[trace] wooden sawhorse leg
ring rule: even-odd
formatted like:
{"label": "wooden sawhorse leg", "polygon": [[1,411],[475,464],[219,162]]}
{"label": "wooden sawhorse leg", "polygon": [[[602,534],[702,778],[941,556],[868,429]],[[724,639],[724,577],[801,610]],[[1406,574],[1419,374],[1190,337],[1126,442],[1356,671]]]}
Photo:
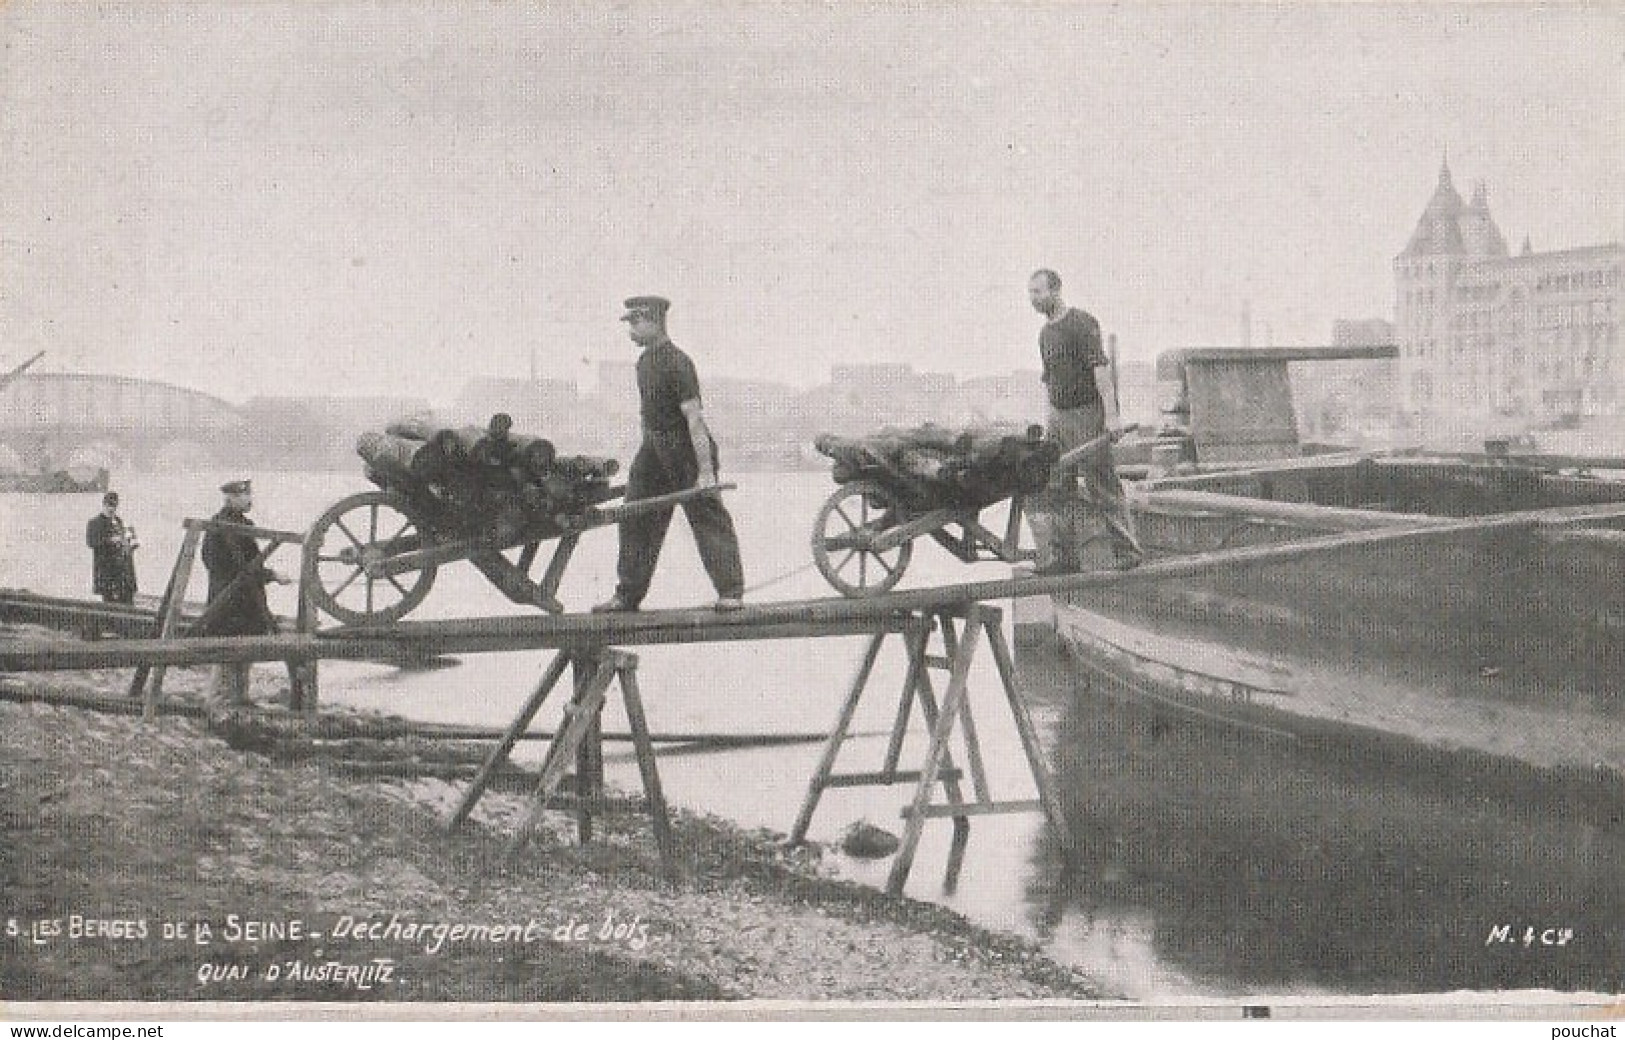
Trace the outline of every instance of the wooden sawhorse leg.
{"label": "wooden sawhorse leg", "polygon": [[[184,602],[202,533],[199,529],[187,527],[170,579],[158,608],[158,629],[155,636],[161,640],[178,636]],[[152,666],[142,665],[137,667],[128,692],[130,697],[143,697],[143,719],[150,720],[156,718],[158,702],[165,674],[165,665]]]}
{"label": "wooden sawhorse leg", "polygon": [[[1042,746],[1021,697],[1010,652],[1002,632],[1002,611],[981,604],[924,618],[904,634],[909,656],[908,672],[882,769],[874,773],[834,773],[835,764],[886,634],[873,636],[814,774],[789,839],[792,844],[803,842],[824,789],[915,782],[913,802],[902,811],[906,826],[888,878],[887,891],[897,895],[904,889],[927,818],[952,817],[956,826],[944,885],[950,892],[955,885],[968,840],[970,816],[1042,810],[1066,850],[1071,840],[1060,806],[1059,796],[1044,760]],[[979,644],[985,638],[990,646],[1039,796],[1037,800],[995,801],[991,794],[978,734],[970,711],[969,675]],[[931,738],[921,770],[898,769],[912,707],[917,701]],[[949,746],[956,726],[962,735],[975,800],[965,800],[959,784],[964,774],[954,763]],[[933,668],[948,670],[949,680],[940,707],[927,672]],[[928,652],[932,629],[941,631],[944,653],[940,656]],[[932,805],[932,793],[940,783],[948,800]]]}
{"label": "wooden sawhorse leg", "polygon": [[463,823],[486,790],[496,773],[507,760],[514,746],[529,727],[535,716],[564,673],[569,659],[567,654],[561,650],[554,656],[538,685],[502,738],[485,760],[457,808],[445,823],[445,831],[453,831]]}
{"label": "wooden sawhorse leg", "polygon": [[[916,701],[928,725],[934,725],[939,713],[927,670],[947,660],[929,653],[930,636],[937,620],[922,618],[902,633],[909,661],[901,698],[882,768],[876,772],[834,773],[834,766],[887,634],[877,634],[871,640],[811,782],[788,841],[792,844],[803,843],[824,790],[834,787],[879,786],[912,783],[922,778],[920,771],[899,769],[902,746]],[[955,887],[969,833],[969,820],[967,814],[955,818],[955,836],[944,884],[950,891]],[[942,782],[949,804],[966,804],[960,786],[961,773],[949,757],[939,770],[937,782]],[[952,629],[944,629],[945,644],[952,647]],[[980,768],[979,749],[972,760]]]}
{"label": "wooden sawhorse leg", "polygon": [[[1002,630],[1002,611],[978,603],[965,610],[963,627],[957,640],[951,640],[950,679],[941,711],[933,724],[931,742],[912,804],[904,812],[907,824],[886,885],[889,892],[899,895],[904,888],[926,819],[936,817],[1042,811],[1065,851],[1072,847],[1057,789],[1044,760],[1042,747],[1020,692],[1012,658]],[[979,744],[969,713],[969,673],[980,637],[988,641],[1039,796],[1037,800],[993,801],[981,765]],[[974,804],[931,804],[932,789],[948,762],[948,744],[956,722],[963,728],[978,798]]]}
{"label": "wooden sawhorse leg", "polygon": [[457,828],[468,816],[569,665],[575,668],[575,691],[543,761],[530,810],[510,842],[510,854],[519,851],[529,841],[552,796],[557,792],[573,757],[577,770],[578,832],[583,842],[591,840],[591,813],[602,800],[601,714],[612,682],[619,681],[663,872],[674,883],[679,877],[677,852],[636,675],[637,657],[632,654],[610,649],[589,655],[562,651],[555,655],[534,692],[482,766],[460,804],[445,825],[448,831]]}

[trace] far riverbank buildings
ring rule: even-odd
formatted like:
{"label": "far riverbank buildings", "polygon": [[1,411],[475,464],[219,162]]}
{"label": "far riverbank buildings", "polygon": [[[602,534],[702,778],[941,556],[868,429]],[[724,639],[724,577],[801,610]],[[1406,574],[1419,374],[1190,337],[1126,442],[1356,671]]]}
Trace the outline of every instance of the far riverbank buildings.
{"label": "far riverbank buildings", "polygon": [[1438,185],[1404,251],[1395,258],[1395,329],[1399,350],[1399,390],[1405,408],[1420,433],[1498,423],[1504,428],[1543,426],[1625,413],[1625,348],[1618,329],[1625,306],[1625,247],[1620,242],[1541,253],[1533,252],[1526,237],[1519,253],[1512,256],[1489,210],[1485,185],[1479,182],[1467,204],[1453,186],[1448,165],[1441,166]]}

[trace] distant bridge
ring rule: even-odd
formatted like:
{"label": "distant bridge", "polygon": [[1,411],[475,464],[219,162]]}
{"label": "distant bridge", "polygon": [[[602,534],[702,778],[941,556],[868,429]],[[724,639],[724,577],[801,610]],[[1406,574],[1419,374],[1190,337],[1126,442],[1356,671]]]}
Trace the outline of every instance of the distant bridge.
{"label": "distant bridge", "polygon": [[48,373],[20,375],[0,390],[0,468],[35,469],[73,465],[101,465],[116,470],[186,469],[225,464],[240,456],[247,442],[246,420],[240,408],[225,400],[205,393],[152,380],[106,375]]}

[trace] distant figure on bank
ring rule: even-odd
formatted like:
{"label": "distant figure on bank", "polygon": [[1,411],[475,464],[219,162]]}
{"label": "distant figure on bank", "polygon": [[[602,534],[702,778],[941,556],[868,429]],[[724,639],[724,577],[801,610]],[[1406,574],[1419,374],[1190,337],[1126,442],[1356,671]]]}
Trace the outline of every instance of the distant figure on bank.
{"label": "distant figure on bank", "polygon": [[[1053,270],[1039,269],[1028,279],[1030,304],[1047,319],[1040,333],[1040,353],[1048,400],[1047,433],[1064,454],[1106,432],[1121,433],[1122,425],[1112,380],[1097,377],[1097,370],[1109,364],[1095,317],[1080,309],[1066,306],[1061,295],[1062,280]],[[1049,485],[1035,503],[1032,519],[1039,555],[1037,574],[1072,574],[1081,568],[1081,538],[1090,513],[1104,521],[1119,569],[1136,567],[1143,559],[1120,480],[1115,470],[1110,442],[1105,441],[1074,467],[1056,467]]]}
{"label": "distant figure on bank", "polygon": [[[207,626],[205,635],[216,636],[272,634],[277,629],[268,605],[265,586],[269,583],[289,584],[291,579],[257,561],[261,550],[254,536],[211,527],[203,539],[201,554],[209,575],[208,605],[212,609],[221,604]],[[227,525],[254,526],[247,513],[253,507],[251,482],[243,479],[220,486],[226,502],[211,520]],[[215,694],[217,700],[232,706],[248,704],[249,662],[235,662],[218,665]]]}
{"label": "distant figure on bank", "polygon": [[[630,338],[643,349],[635,367],[641,403],[642,443],[629,470],[625,499],[628,503],[696,487],[715,487],[718,483],[718,450],[704,419],[697,373],[691,359],[668,339],[665,319],[671,303],[662,297],[643,296],[626,299],[622,320],[628,322]],[[744,586],[742,566],[734,524],[718,493],[691,498],[683,503],[703,564],[719,596],[714,607],[721,612],[741,609]],[[618,586],[614,597],[593,609],[597,612],[637,611],[648,590],[673,512],[670,506],[623,521],[619,526]]]}
{"label": "distant figure on bank", "polygon": [[134,529],[127,526],[118,513],[120,498],[117,492],[107,492],[103,497],[102,511],[87,522],[86,543],[93,553],[93,592],[109,603],[131,604],[137,588],[133,554],[138,545]]}

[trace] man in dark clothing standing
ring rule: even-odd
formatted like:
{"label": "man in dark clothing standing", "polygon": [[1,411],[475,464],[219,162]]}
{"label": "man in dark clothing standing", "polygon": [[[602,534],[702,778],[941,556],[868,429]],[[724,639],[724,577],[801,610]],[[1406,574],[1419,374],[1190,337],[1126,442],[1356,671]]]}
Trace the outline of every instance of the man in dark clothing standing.
{"label": "man in dark clothing standing", "polygon": [[[629,323],[629,337],[643,349],[635,368],[641,403],[642,443],[630,468],[625,499],[628,503],[692,488],[717,487],[718,451],[703,417],[697,373],[690,358],[670,341],[665,327],[669,301],[652,295],[626,299],[623,320]],[[703,564],[717,592],[716,610],[727,611],[741,609],[744,584],[741,560],[733,522],[718,493],[694,497],[683,503]],[[610,600],[594,608],[597,612],[636,611],[647,593],[673,512],[669,506],[621,522],[617,590]]]}
{"label": "man in dark clothing standing", "polygon": [[[268,605],[265,586],[272,581],[287,585],[291,579],[257,561],[261,550],[254,536],[210,527],[202,542],[201,555],[209,576],[208,605],[213,614],[204,634],[214,636],[271,634],[277,629]],[[241,480],[220,486],[226,502],[211,520],[225,525],[254,526],[247,514],[252,507],[251,481]],[[249,663],[233,662],[218,666],[215,697],[229,705],[249,704],[248,689]]]}
{"label": "man in dark clothing standing", "polygon": [[133,556],[137,543],[134,530],[126,526],[118,514],[119,496],[115,491],[104,494],[102,511],[87,523],[86,542],[93,552],[93,591],[107,603],[132,604],[137,587]]}
{"label": "man in dark clothing standing", "polygon": [[[1096,370],[1110,363],[1102,347],[1098,322],[1087,312],[1066,306],[1061,296],[1061,279],[1053,270],[1041,269],[1029,278],[1029,301],[1047,320],[1040,334],[1040,350],[1048,398],[1047,433],[1065,453],[1108,431],[1119,433],[1122,427],[1112,381],[1098,378]],[[1057,467],[1032,516],[1040,556],[1038,574],[1070,574],[1080,569],[1081,527],[1091,512],[1105,523],[1119,569],[1137,567],[1142,557],[1120,479],[1116,474],[1109,442],[1104,442],[1075,467]]]}

